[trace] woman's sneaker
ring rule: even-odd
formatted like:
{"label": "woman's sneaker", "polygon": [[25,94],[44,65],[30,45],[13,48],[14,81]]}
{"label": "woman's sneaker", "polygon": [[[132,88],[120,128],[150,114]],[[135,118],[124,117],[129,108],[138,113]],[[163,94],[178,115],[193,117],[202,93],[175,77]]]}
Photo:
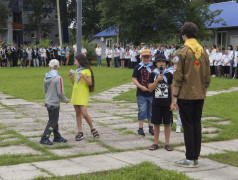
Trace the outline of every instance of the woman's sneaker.
{"label": "woman's sneaker", "polygon": [[173,163],[177,166],[189,168],[194,168],[199,166],[197,165],[196,167],[194,164],[194,160],[189,160],[183,159],[185,160],[176,161]]}
{"label": "woman's sneaker", "polygon": [[68,141],[62,137],[59,138],[55,138],[54,137],[53,142],[63,143],[66,143]]}

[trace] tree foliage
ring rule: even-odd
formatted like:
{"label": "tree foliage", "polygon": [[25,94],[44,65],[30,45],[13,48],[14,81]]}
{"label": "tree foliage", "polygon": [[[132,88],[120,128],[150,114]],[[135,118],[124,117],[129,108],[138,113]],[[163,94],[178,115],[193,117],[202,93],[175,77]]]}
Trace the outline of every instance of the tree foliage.
{"label": "tree foliage", "polygon": [[150,41],[159,42],[164,42],[168,41],[172,38],[179,34],[179,29],[184,22],[189,21],[196,23],[199,29],[199,38],[202,39],[207,37],[206,26],[214,22],[221,21],[216,19],[216,16],[222,12],[220,11],[211,12],[208,8],[209,4],[201,0],[195,0],[193,3],[189,0],[176,0],[178,1],[170,0],[135,0],[131,1],[125,0],[101,0],[99,4],[99,9],[102,13],[101,24],[103,28],[107,28],[111,26],[117,25],[119,28],[120,40],[124,42],[128,41],[137,44],[141,42],[152,42]]}
{"label": "tree foliage", "polygon": [[[82,22],[82,27],[83,37],[86,39],[90,39],[90,38],[101,30],[100,27],[99,23],[100,21],[101,13],[97,7],[100,0],[82,0]],[[70,1],[69,2],[68,9],[68,13],[69,21],[72,22],[74,30],[76,28],[77,23],[76,25],[77,18],[76,20],[77,14],[77,4],[76,0],[72,0]]]}
{"label": "tree foliage", "polygon": [[47,21],[47,15],[48,17],[52,10],[52,7],[56,7],[56,0],[22,0],[23,4],[23,7],[24,11],[27,15],[28,24],[25,28],[24,31],[26,32],[30,32],[34,30],[36,30],[37,34],[37,40],[41,39],[42,38],[49,33],[51,28],[50,28],[52,24],[50,17]]}
{"label": "tree foliage", "polygon": [[0,16],[0,30],[4,28],[7,28],[7,23],[8,17],[12,16],[11,15],[11,12],[9,8],[9,2],[8,2],[5,0],[1,0],[0,3],[0,13],[1,11]]}

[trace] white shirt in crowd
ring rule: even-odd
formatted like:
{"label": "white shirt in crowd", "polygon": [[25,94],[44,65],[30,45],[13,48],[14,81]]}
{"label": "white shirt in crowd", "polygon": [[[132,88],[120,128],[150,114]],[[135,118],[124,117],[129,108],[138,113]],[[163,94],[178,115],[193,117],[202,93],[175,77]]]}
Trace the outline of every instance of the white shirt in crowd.
{"label": "white shirt in crowd", "polygon": [[86,48],[81,48],[81,53],[86,56],[87,52]]}
{"label": "white shirt in crowd", "polygon": [[214,64],[215,57],[216,53],[215,55],[214,51],[208,53],[209,56],[210,66],[213,66]]}
{"label": "white shirt in crowd", "polygon": [[120,50],[120,59],[124,59],[124,48],[121,47]]}
{"label": "white shirt in crowd", "polygon": [[229,62],[228,64],[229,60],[228,54],[223,54],[222,57],[222,66],[230,66],[230,64]]}
{"label": "white shirt in crowd", "polygon": [[131,55],[130,53],[131,57],[131,62],[137,62],[136,55],[137,57],[137,53],[136,50],[131,50]]}
{"label": "white shirt in crowd", "polygon": [[41,57],[46,57],[46,52],[45,48],[40,48],[39,51]]}
{"label": "white shirt in crowd", "polygon": [[215,59],[216,60],[215,65],[216,66],[222,65],[222,61],[221,63],[222,59],[222,53],[220,52],[216,52]]}
{"label": "white shirt in crowd", "polygon": [[101,56],[102,54],[102,49],[99,47],[98,49],[97,47],[95,51],[97,56]]}
{"label": "white shirt in crowd", "polygon": [[107,52],[107,57],[109,58],[113,58],[113,50],[112,49],[108,49]]}

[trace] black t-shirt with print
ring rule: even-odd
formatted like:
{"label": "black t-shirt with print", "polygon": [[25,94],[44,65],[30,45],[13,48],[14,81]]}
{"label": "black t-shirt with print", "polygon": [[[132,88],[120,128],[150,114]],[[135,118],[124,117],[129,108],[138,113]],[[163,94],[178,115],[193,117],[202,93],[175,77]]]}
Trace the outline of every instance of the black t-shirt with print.
{"label": "black t-shirt with print", "polygon": [[[136,78],[141,85],[146,87],[148,88],[149,77],[151,73],[144,67],[143,67],[139,69],[140,65],[137,65],[134,69],[134,71],[132,77]],[[137,87],[137,91],[136,96],[144,96],[149,97],[153,95],[151,92],[147,91],[145,91],[145,92],[141,90],[141,89]],[[150,66],[151,72],[154,70],[154,66],[152,66],[154,65]]]}
{"label": "black t-shirt with print", "polygon": [[[154,91],[153,92],[153,100],[152,105],[166,106],[170,106],[171,102],[171,86],[170,86],[172,83],[173,77],[172,73],[168,72],[169,73],[164,74],[167,79],[167,84],[164,79],[158,83]],[[149,83],[153,83],[155,80],[155,73],[151,73],[149,79]]]}

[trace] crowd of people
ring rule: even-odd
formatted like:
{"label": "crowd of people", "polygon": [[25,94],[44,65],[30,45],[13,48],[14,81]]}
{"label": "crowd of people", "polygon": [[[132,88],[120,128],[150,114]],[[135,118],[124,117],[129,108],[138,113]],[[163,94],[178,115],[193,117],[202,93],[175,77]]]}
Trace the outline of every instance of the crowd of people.
{"label": "crowd of people", "polygon": [[12,43],[13,44],[4,45],[0,45],[0,66],[3,67],[10,67],[11,65],[14,67],[18,67],[18,62],[20,62],[20,67],[32,67],[30,66],[39,67],[43,67],[48,66],[50,60],[53,59],[57,59],[59,60],[61,65],[69,65],[70,47],[68,46],[61,47],[57,44],[49,46],[48,45],[46,49],[42,44],[39,48],[35,45],[20,45],[19,48],[16,44]]}

